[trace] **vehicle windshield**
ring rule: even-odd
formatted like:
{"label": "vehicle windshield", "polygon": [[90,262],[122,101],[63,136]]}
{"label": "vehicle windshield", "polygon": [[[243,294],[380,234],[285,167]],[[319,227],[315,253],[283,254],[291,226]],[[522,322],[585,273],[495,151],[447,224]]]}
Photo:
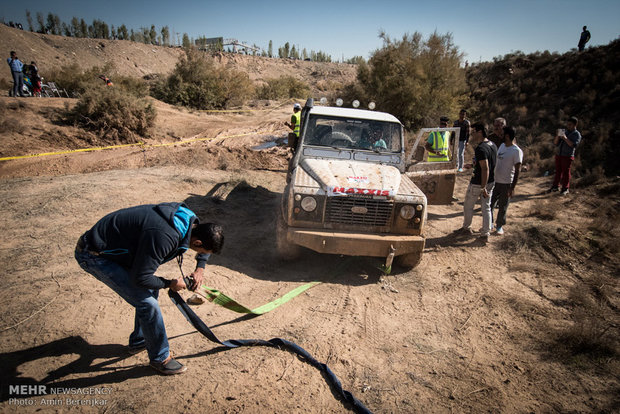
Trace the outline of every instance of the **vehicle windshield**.
{"label": "vehicle windshield", "polygon": [[310,115],[305,135],[304,144],[309,145],[322,146],[340,149],[354,149],[392,153],[401,151],[401,124],[382,121],[348,118],[320,115]]}

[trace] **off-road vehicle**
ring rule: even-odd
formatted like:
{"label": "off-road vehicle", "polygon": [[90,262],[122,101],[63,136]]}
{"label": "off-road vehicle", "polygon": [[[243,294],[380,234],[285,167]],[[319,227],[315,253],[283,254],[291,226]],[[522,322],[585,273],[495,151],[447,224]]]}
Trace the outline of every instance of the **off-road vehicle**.
{"label": "off-road vehicle", "polygon": [[424,162],[424,149],[421,140],[434,130],[453,132],[453,143],[458,144],[459,128],[422,129],[418,134],[409,157],[405,157],[404,127],[397,118],[387,113],[351,108],[316,106],[310,98],[302,110],[300,137],[288,170],[286,187],[283,194],[277,220],[277,244],[280,255],[287,260],[299,254],[300,246],[322,253],[362,256],[386,257],[386,266],[391,266],[394,257],[401,266],[412,268],[420,262],[425,243],[424,231],[427,219],[428,199],[438,203],[451,202],[456,172],[454,157],[448,162]]}

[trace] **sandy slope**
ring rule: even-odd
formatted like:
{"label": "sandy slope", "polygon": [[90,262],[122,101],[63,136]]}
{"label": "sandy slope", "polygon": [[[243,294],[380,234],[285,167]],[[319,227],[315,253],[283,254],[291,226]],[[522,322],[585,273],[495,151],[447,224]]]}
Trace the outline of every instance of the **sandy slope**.
{"label": "sandy slope", "polygon": [[[67,154],[0,162],[1,252],[4,290],[0,294],[0,360],[3,372],[1,412],[14,412],[5,385],[32,382],[57,387],[110,387],[103,412],[323,412],[347,412],[315,369],[285,351],[261,348],[224,351],[195,332],[162,291],[160,299],[173,351],[190,369],[181,377],[163,378],[148,368],[146,355],[127,356],[124,347],[134,322],[130,307],[105,286],[80,270],[72,256],[76,238],[107,212],[142,203],[185,200],[203,219],[223,223],[227,236],[225,251],[208,265],[207,283],[254,308],[309,280],[325,282],[273,312],[248,320],[208,303],[195,309],[222,339],[280,337],[296,342],[332,368],[346,387],[375,412],[613,412],[619,409],[620,384],[617,345],[619,319],[618,258],[609,255],[591,228],[597,223],[587,211],[603,212],[595,189],[574,190],[570,197],[540,196],[549,180],[525,174],[511,207],[506,236],[494,236],[487,247],[471,238],[452,235],[462,222],[462,205],[430,207],[426,247],[422,262],[415,270],[382,276],[379,259],[330,257],[307,251],[299,261],[284,264],[275,256],[274,221],[279,195],[284,187],[287,152],[283,147],[254,152],[250,147],[286,134],[281,122],[289,116],[289,108],[273,106],[242,114],[192,114],[159,104],[158,134],[148,143],[167,143],[194,138],[214,138],[194,143]],[[5,133],[3,155],[78,148],[86,143],[76,130],[52,124],[48,115],[63,105],[52,100],[27,101],[14,112],[41,116],[39,133]],[[615,352],[589,354],[571,352],[560,339],[585,320],[600,323]],[[593,301],[599,319],[579,319],[578,294]],[[19,408],[19,412],[67,412],[68,406],[42,407],[38,397],[35,406]],[[161,267],[160,276],[176,277],[179,270],[172,263]],[[456,194],[463,197],[467,175],[459,176]],[[618,206],[617,194],[605,201]],[[184,265],[189,272],[193,261],[188,256]]]}

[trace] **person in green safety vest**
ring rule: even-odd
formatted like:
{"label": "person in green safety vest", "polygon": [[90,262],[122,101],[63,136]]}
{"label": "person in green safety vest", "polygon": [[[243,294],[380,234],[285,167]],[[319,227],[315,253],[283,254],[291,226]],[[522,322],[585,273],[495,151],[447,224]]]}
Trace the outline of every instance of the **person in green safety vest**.
{"label": "person in green safety vest", "polygon": [[297,146],[297,144],[300,132],[301,116],[301,106],[299,103],[295,103],[293,109],[294,113],[291,117],[291,123],[285,122],[285,125],[289,127],[293,132],[289,133],[288,140],[289,147],[293,148],[294,151]]}
{"label": "person in green safety vest", "polygon": [[[433,131],[429,136],[425,144],[425,149],[429,152],[428,157],[428,162],[444,162],[450,160],[449,156],[450,134],[448,131]],[[443,115],[440,119],[440,128],[447,128],[449,119]]]}

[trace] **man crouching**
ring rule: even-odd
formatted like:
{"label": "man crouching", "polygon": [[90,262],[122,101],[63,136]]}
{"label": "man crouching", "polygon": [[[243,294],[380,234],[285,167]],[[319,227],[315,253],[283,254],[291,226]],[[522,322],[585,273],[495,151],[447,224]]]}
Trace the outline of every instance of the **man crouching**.
{"label": "man crouching", "polygon": [[[133,354],[147,350],[151,366],[163,374],[170,375],[184,372],[186,367],[171,357],[162,315],[158,302],[159,289],[166,288],[178,291],[188,288],[194,290],[201,284],[205,265],[211,253],[220,253],[224,240],[222,227],[211,223],[199,224],[198,217],[183,203],[164,203],[156,205],[143,205],[112,212],[101,219],[88,231],[79,238],[74,256],[82,268],[116,292],[135,309],[135,327],[129,338],[129,352]],[[186,286],[182,278],[169,280],[153,275],[160,265],[176,258],[181,266],[183,253],[189,248],[196,251],[196,268],[189,278],[193,280],[192,286]]]}

